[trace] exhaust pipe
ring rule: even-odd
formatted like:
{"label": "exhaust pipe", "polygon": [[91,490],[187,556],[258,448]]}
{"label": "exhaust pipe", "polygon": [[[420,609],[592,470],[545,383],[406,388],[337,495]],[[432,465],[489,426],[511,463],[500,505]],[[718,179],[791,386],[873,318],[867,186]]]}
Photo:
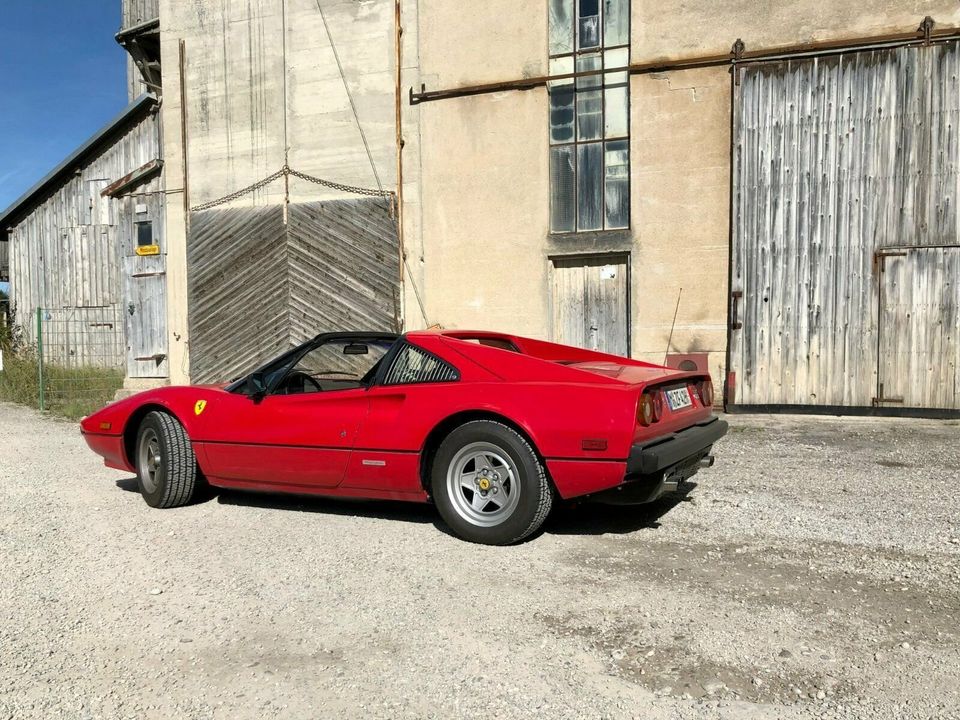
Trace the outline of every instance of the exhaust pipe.
{"label": "exhaust pipe", "polygon": [[700,468],[709,468],[713,466],[715,461],[715,456],[711,455],[705,455],[700,461]]}

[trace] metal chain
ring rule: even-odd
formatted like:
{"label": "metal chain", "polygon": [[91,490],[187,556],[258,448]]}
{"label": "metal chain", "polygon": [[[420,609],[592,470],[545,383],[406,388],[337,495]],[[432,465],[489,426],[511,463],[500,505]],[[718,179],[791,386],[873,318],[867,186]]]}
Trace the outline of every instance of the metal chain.
{"label": "metal chain", "polygon": [[303,180],[333,189],[349,193],[377,197],[393,197],[393,192],[347,185],[315,177],[292,169],[288,165],[284,165],[280,170],[251,185],[212,201],[193,206],[192,211],[201,211],[225,204],[260,189],[286,175],[291,175]]}
{"label": "metal chain", "polygon": [[391,191],[373,189],[347,185],[314,177],[287,167],[283,169],[289,174],[300,179],[334,189],[355,194],[378,197],[389,197],[395,194]]}

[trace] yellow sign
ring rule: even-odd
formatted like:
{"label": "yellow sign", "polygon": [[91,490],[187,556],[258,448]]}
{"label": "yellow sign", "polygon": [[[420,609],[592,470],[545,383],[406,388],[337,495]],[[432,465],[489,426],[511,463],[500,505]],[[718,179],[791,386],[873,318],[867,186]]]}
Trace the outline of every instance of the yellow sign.
{"label": "yellow sign", "polygon": [[136,247],[136,254],[139,256],[152,256],[160,254],[160,249],[158,245],[154,244],[152,245],[140,246]]}
{"label": "yellow sign", "polygon": [[199,416],[204,410],[208,402],[204,400],[198,400],[194,407],[195,414]]}

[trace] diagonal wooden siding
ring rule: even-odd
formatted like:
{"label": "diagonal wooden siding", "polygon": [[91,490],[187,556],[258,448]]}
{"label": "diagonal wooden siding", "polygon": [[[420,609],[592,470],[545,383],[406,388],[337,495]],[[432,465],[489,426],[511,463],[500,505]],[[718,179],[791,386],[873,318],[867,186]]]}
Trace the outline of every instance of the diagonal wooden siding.
{"label": "diagonal wooden siding", "polygon": [[288,279],[284,228],[281,207],[274,206],[263,208],[214,210],[193,213],[188,248],[188,324],[190,337],[191,377],[193,382],[223,381],[255,365],[257,360],[277,353],[288,345]]}
{"label": "diagonal wooden siding", "polygon": [[396,326],[396,306],[399,282],[396,226],[383,199],[364,199],[295,204],[288,207],[288,225],[283,224],[282,206],[204,211],[192,213],[188,260],[188,279],[191,380],[195,382],[223,381],[248,371],[266,359],[319,333],[336,330],[393,330]]}
{"label": "diagonal wooden siding", "polygon": [[960,56],[956,42],[920,48],[901,48],[744,67],[736,101],[734,141],[734,233],[732,290],[744,292],[737,311],[743,328],[731,330],[732,369],[736,371],[737,404],[869,406],[878,392],[879,288],[874,253],[885,247],[957,245],[958,129],[960,125]]}
{"label": "diagonal wooden siding", "polygon": [[396,223],[390,216],[387,201],[379,199],[343,200],[292,205],[289,212],[290,320],[291,339],[302,341],[322,331],[340,329],[396,330],[399,274]]}

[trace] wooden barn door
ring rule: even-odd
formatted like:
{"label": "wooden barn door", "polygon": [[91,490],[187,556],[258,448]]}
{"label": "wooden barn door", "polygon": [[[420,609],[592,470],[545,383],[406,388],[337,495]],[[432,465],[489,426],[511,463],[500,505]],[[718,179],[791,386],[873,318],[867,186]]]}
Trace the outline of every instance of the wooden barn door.
{"label": "wooden barn door", "polygon": [[880,279],[880,303],[879,384],[875,404],[885,407],[960,409],[960,247],[916,247],[886,251],[878,256]]}
{"label": "wooden barn door", "polygon": [[552,260],[552,310],[553,338],[556,342],[623,356],[629,356],[629,283],[627,255],[556,258]]}
{"label": "wooden barn door", "polygon": [[159,211],[159,201],[153,200],[148,204],[137,205],[132,220],[124,229],[123,256],[124,312],[127,342],[127,375],[131,378],[163,378],[169,376],[167,353],[166,309],[166,247],[163,241],[162,215]]}
{"label": "wooden barn door", "polygon": [[749,65],[739,70],[739,84],[735,86],[733,153],[733,236],[730,311],[730,405],[776,406],[956,408],[955,336],[947,328],[956,322],[958,270],[958,189],[960,185],[960,85],[960,49],[954,43],[865,51],[841,55]]}

